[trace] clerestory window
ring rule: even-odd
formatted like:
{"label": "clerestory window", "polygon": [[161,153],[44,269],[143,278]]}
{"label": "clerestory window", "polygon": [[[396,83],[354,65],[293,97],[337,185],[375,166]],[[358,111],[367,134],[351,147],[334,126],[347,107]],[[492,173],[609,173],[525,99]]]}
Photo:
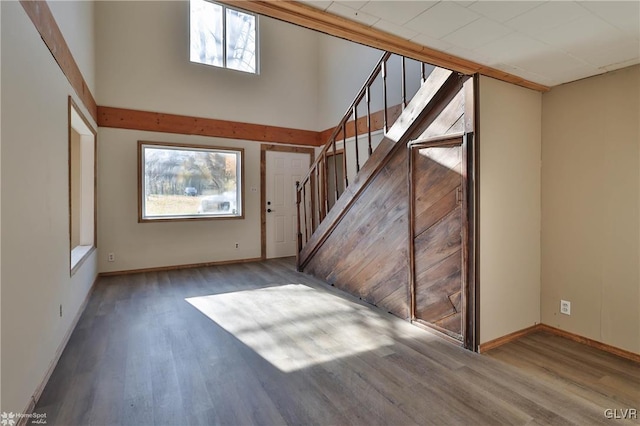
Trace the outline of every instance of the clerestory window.
{"label": "clerestory window", "polygon": [[190,60],[193,62],[257,74],[258,70],[258,19],[256,15],[213,2],[205,0],[190,0]]}

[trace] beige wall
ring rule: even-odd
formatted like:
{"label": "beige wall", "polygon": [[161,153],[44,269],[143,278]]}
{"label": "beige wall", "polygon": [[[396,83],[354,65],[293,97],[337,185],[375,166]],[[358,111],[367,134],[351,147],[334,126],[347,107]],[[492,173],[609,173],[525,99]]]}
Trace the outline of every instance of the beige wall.
{"label": "beige wall", "polygon": [[[260,143],[207,137],[179,135],[105,128],[99,128],[98,170],[99,220],[100,271],[104,272],[253,258],[260,258]],[[138,223],[137,140],[195,144],[244,149],[244,188],[245,194],[244,207],[245,219],[226,220]],[[115,253],[116,262],[107,262],[107,253]],[[240,248],[235,248],[237,242]]]}
{"label": "beige wall", "polygon": [[[318,130],[323,130],[337,125],[375,65],[382,55],[382,51],[327,35],[320,34],[318,41],[318,55],[321,59],[318,64]],[[371,111],[379,110],[380,99],[373,99],[376,104]]]}
{"label": "beige wall", "polygon": [[[70,278],[68,155],[68,96],[74,92],[19,2],[1,2],[1,50],[2,72],[1,78],[2,150],[2,224],[1,243],[2,249],[1,364],[2,411],[23,412],[50,365],[84,300],[97,274],[97,257],[93,253]],[[64,34],[72,39],[81,39],[83,34]],[[63,316],[58,315],[60,304],[63,308]],[[81,108],[84,114],[89,117],[85,109]]]}
{"label": "beige wall", "polygon": [[479,98],[480,194],[480,339],[483,343],[540,322],[540,237],[541,215],[540,196],[541,124],[541,93],[485,77],[481,77]]}
{"label": "beige wall", "polygon": [[265,17],[260,17],[260,74],[256,75],[189,62],[189,1],[104,1],[96,4],[97,92],[98,105],[163,112],[313,130],[317,129],[318,66],[317,33]]}
{"label": "beige wall", "polygon": [[[541,317],[543,323],[636,353],[640,352],[640,251],[640,218],[639,214],[640,196],[640,65],[557,87],[543,95],[542,242],[542,274]],[[571,317],[559,314],[560,298],[571,302]]]}

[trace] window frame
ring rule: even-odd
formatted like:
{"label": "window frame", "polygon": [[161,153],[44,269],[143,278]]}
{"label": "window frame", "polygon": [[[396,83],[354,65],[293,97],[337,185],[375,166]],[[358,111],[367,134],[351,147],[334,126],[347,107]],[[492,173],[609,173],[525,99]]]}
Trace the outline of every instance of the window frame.
{"label": "window frame", "polygon": [[[68,186],[69,230],[69,264],[70,276],[72,276],[79,270],[82,265],[97,248],[98,239],[97,226],[97,132],[88,120],[72,97],[68,95]],[[93,215],[89,216],[93,222],[91,228],[93,233],[91,245],[79,245],[73,248],[73,231],[74,225],[73,204],[73,191],[74,185],[72,181],[72,165],[73,161],[72,146],[72,130],[78,133],[82,136],[90,136],[93,140],[93,167],[92,182],[89,183],[93,186],[92,197]],[[82,252],[79,258],[74,262],[73,251],[79,247],[85,247]],[[78,123],[74,118],[74,114],[78,116],[82,123]],[[86,131],[81,133],[77,127],[85,127]],[[80,172],[80,178],[82,182],[82,172]],[[80,214],[82,218],[82,210]]]}
{"label": "window frame", "polygon": [[[145,223],[171,222],[190,221],[227,220],[241,220],[245,218],[245,212],[244,169],[245,157],[244,148],[238,147],[229,147],[209,145],[149,141],[139,140],[137,161],[138,167],[138,223]],[[202,215],[196,214],[192,215],[172,216],[167,217],[161,216],[145,216],[144,213],[145,180],[144,147],[154,147],[179,150],[206,151],[220,151],[238,154],[240,165],[239,172],[236,164],[236,175],[240,182],[236,190],[239,197],[239,206],[240,214],[236,215]]]}
{"label": "window frame", "polygon": [[[228,5],[211,0],[202,0],[219,6],[222,8],[222,32],[223,62],[222,66],[195,61],[191,59],[191,25],[191,10],[189,10],[189,60],[191,63],[222,69],[238,72],[251,75],[260,75],[260,30],[259,15],[253,12],[248,11],[241,8],[229,6]],[[255,69],[253,72],[227,67],[227,9],[232,10],[253,16],[255,19]],[[189,0],[189,8],[191,8],[191,2],[194,0]]]}

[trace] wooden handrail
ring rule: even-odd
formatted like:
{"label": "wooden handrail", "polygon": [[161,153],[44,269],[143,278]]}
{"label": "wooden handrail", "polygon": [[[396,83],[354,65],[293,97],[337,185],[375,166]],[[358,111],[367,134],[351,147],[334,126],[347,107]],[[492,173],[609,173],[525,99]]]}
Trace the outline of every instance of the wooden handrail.
{"label": "wooden handrail", "polygon": [[[388,62],[393,55],[389,52],[385,52],[380,58],[349,106],[306,174],[301,180],[296,189],[297,199],[303,206],[298,205],[299,215],[303,214],[305,218],[299,218],[300,228],[304,227],[304,233],[300,230],[298,235],[299,239],[298,252],[300,251],[327,215],[329,211],[337,202],[343,192],[349,187],[350,181],[355,182],[356,176],[349,176],[347,157],[347,125],[353,117],[355,148],[355,173],[358,175],[363,165],[360,160],[358,120],[358,107],[364,101],[366,105],[366,128],[368,151],[368,156],[365,162],[373,154],[372,137],[371,88],[379,76],[382,87],[382,128],[386,136],[397,116],[394,112],[390,118],[389,114],[388,93],[389,89],[395,90],[392,94],[399,95],[401,101],[399,106],[403,111],[411,101],[407,97],[407,85],[406,60],[404,56],[397,55],[400,59],[400,78],[399,87],[394,83],[388,88],[388,80],[389,75]],[[340,132],[343,146],[340,164],[343,169],[342,181],[338,179],[338,170],[337,145]],[[419,74],[420,84],[424,84],[428,78],[426,64],[421,61]],[[328,160],[331,155],[333,159],[333,173],[329,173]],[[309,213],[307,207],[307,191],[312,199]],[[329,192],[329,186],[330,178],[334,183],[334,188]],[[305,190],[308,182],[310,186],[309,191]],[[313,199],[317,193],[317,200]],[[311,222],[311,229],[307,226]]]}
{"label": "wooden handrail", "polygon": [[343,124],[346,124],[350,115],[351,110],[358,105],[365,95],[365,91],[370,87],[380,73],[382,63],[387,61],[392,55],[390,52],[385,52],[379,60],[371,73],[354,99],[354,100],[347,109],[341,120],[335,128],[324,147],[312,165],[308,173],[303,178],[300,182],[303,182],[309,178],[311,174],[311,169],[315,168],[320,162],[321,157],[329,150],[331,141],[335,139],[341,129]]}

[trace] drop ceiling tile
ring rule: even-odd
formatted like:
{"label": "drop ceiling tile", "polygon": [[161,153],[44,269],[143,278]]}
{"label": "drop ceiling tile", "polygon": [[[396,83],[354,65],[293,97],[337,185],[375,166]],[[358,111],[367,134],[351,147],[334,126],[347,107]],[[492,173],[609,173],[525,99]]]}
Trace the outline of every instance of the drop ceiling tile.
{"label": "drop ceiling tile", "polygon": [[480,54],[495,58],[499,62],[507,62],[532,56],[538,56],[552,48],[541,42],[530,37],[517,32],[513,32],[501,38],[491,42],[476,49]]}
{"label": "drop ceiling tile", "polygon": [[467,49],[457,46],[453,46],[446,51],[446,52],[456,56],[462,58],[475,62],[479,64],[485,64],[490,63],[493,59],[485,55],[481,54],[476,51]]}
{"label": "drop ceiling tile", "polygon": [[580,3],[580,5],[626,33],[636,38],[640,38],[640,2],[636,1],[586,1]]}
{"label": "drop ceiling tile", "polygon": [[477,2],[475,1],[467,1],[455,0],[455,3],[463,7],[468,7]]}
{"label": "drop ceiling tile", "polygon": [[513,28],[518,31],[530,35],[537,35],[543,33],[552,29],[588,15],[590,13],[575,2],[563,1],[552,1],[530,10],[510,20],[505,22],[506,25]]}
{"label": "drop ceiling tile", "polygon": [[542,75],[556,75],[583,68],[590,67],[587,63],[564,52],[553,50],[549,50],[537,55],[533,55],[523,58],[519,58],[505,62],[522,69]]}
{"label": "drop ceiling tile", "polygon": [[333,2],[326,11],[369,26],[370,26],[377,22],[379,18],[368,14],[364,12],[348,7],[341,3]]}
{"label": "drop ceiling tile", "polygon": [[547,86],[551,86],[555,84],[553,80],[535,73],[527,71],[517,67],[501,63],[499,63],[493,66],[500,70],[507,72],[525,79],[531,81]]}
{"label": "drop ceiling tile", "polygon": [[418,34],[417,32],[406,28],[399,25],[394,24],[381,19],[373,25],[374,28],[396,35],[405,39],[410,40]]}
{"label": "drop ceiling tile", "polygon": [[[536,36],[536,38],[559,49],[563,50],[580,57],[589,57],[592,53],[607,50],[613,53],[620,50],[621,44],[626,44],[625,36],[623,32],[596,16],[592,15],[576,20]],[[640,50],[636,50],[636,55],[640,54]]]}
{"label": "drop ceiling tile", "polygon": [[640,61],[636,59],[628,61],[627,61],[615,64],[612,64],[601,68],[607,71],[613,71],[615,70],[624,68],[635,65],[640,64]]}
{"label": "drop ceiling tile", "polygon": [[480,18],[480,15],[466,8],[459,6],[452,2],[441,2],[430,8],[415,18],[408,22],[405,26],[427,36],[438,39],[447,35],[473,21]]}
{"label": "drop ceiling tile", "polygon": [[558,85],[582,79],[603,73],[603,70],[599,70],[598,68],[589,66],[554,73],[553,77],[555,81],[553,85]]}
{"label": "drop ceiling tile", "polygon": [[342,1],[338,1],[335,3],[339,3],[344,5],[353,9],[357,9],[358,10],[368,3],[368,1],[354,0],[344,0]]}
{"label": "drop ceiling tile", "polygon": [[298,0],[305,4],[309,6],[314,7],[318,9],[325,10],[331,5],[332,1],[314,0]]}
{"label": "drop ceiling tile", "polygon": [[441,39],[457,46],[463,47],[467,49],[472,50],[497,39],[505,36],[515,30],[486,18],[480,18],[444,37]]}
{"label": "drop ceiling tile", "polygon": [[438,39],[433,38],[428,36],[424,34],[418,34],[410,40],[414,42],[430,48],[444,52],[452,48],[453,45],[445,41]]}
{"label": "drop ceiling tile", "polygon": [[590,64],[599,68],[608,66],[613,64],[624,63],[631,61],[635,61],[640,62],[640,42],[636,41],[626,41],[616,45],[615,49],[605,47],[595,50],[585,51],[584,53],[574,55]]}
{"label": "drop ceiling tile", "polygon": [[468,7],[470,9],[494,20],[500,22],[505,22],[532,9],[541,5],[545,2],[541,1],[479,1]]}
{"label": "drop ceiling tile", "polygon": [[402,25],[419,15],[428,9],[434,6],[439,2],[436,1],[371,1],[361,8],[361,10],[372,15],[377,16],[384,20],[395,24]]}

